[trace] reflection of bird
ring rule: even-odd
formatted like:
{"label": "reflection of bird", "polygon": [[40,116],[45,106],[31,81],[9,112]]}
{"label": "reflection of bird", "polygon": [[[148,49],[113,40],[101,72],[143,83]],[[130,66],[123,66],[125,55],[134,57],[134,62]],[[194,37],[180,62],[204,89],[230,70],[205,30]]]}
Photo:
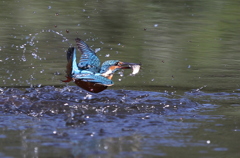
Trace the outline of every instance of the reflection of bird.
{"label": "reflection of bird", "polygon": [[111,86],[115,83],[111,80],[113,76],[114,72],[115,72],[121,69],[133,69],[133,73],[131,74],[137,74],[140,68],[140,64],[132,63],[128,63],[122,62],[118,60],[111,60],[105,61],[100,67],[100,61],[95,52],[89,48],[87,44],[83,41],[77,37],[76,41],[78,49],[82,52],[82,55],[80,59],[80,61],[77,65],[76,58],[76,48],[72,47],[69,48],[67,52],[67,60],[68,62],[66,68],[67,66],[66,74],[67,72],[67,80],[63,81],[64,82],[68,82],[73,81],[80,87],[88,91],[96,93],[100,92],[104,90],[109,86]]}

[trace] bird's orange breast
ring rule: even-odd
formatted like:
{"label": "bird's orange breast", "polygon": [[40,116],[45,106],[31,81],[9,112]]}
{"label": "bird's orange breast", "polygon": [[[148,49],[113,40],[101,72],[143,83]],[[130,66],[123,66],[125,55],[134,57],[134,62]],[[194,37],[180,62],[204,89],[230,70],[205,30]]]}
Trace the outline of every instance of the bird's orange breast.
{"label": "bird's orange breast", "polygon": [[75,80],[75,84],[80,87],[90,92],[97,93],[98,93],[106,89],[108,87],[106,86],[95,83],[91,82],[87,82],[80,80]]}

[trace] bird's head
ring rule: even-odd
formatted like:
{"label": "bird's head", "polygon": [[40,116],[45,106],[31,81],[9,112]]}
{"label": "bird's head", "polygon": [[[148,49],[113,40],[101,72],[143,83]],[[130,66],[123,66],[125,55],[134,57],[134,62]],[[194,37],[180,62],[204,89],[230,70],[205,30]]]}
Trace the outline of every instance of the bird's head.
{"label": "bird's head", "polygon": [[[135,68],[133,66],[139,65],[139,70],[140,68],[140,64],[132,63],[122,62],[118,60],[110,60],[106,61],[102,64],[100,72],[101,75],[110,79],[112,78],[113,74],[117,71],[121,69],[131,69]],[[138,69],[137,73],[139,71]]]}

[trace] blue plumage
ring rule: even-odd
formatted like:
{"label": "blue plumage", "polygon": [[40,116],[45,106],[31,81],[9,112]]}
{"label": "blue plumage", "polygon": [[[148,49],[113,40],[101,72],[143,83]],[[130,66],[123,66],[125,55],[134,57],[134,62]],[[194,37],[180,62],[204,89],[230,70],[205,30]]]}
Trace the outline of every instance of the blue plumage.
{"label": "blue plumage", "polygon": [[[104,62],[101,67],[100,72],[100,73],[104,73],[108,70],[110,66],[113,66],[118,64],[119,60],[108,60]],[[117,67],[113,73],[121,68],[117,69]]]}
{"label": "blue plumage", "polygon": [[81,40],[80,39],[76,39],[78,49],[82,52],[82,57],[81,55],[80,61],[78,65],[79,69],[92,71],[93,72],[97,73],[100,69],[100,61],[98,57],[97,57],[95,52],[88,47],[88,45]]}
{"label": "blue plumage", "polygon": [[130,69],[134,66],[131,65],[138,65],[140,64],[131,63],[127,63],[121,62],[118,60],[110,60],[106,61],[100,66],[100,61],[95,52],[89,48],[89,46],[84,42],[81,39],[77,38],[76,41],[78,49],[82,52],[82,54],[79,62],[77,65],[76,56],[76,48],[72,47],[68,49],[67,56],[68,63],[67,66],[67,78],[68,79],[63,82],[68,82],[73,80],[79,87],[81,87],[86,90],[97,93],[100,92],[105,89],[109,86],[111,86],[115,83],[110,79],[113,77],[114,72],[115,72],[121,69]]}

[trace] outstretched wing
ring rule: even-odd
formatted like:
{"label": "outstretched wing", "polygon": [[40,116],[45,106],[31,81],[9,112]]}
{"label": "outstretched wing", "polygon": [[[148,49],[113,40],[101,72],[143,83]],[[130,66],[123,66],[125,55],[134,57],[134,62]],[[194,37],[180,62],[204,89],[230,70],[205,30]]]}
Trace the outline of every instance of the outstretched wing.
{"label": "outstretched wing", "polygon": [[99,72],[100,68],[100,61],[98,57],[97,57],[95,52],[89,48],[89,47],[85,42],[78,38],[75,39],[75,40],[77,44],[78,49],[82,52],[82,57],[81,55],[80,61],[78,65],[79,68],[83,70],[87,70],[95,73]]}
{"label": "outstretched wing", "polygon": [[78,79],[86,82],[90,82],[106,86],[112,86],[114,84],[113,81],[100,75],[90,74],[90,73],[88,74],[79,74],[74,77],[76,81],[77,79],[78,81]]}
{"label": "outstretched wing", "polygon": [[76,48],[72,47],[70,47],[67,52],[67,62],[68,60],[66,67],[66,71],[67,75],[66,76],[67,80],[63,80],[63,82],[70,82],[72,79],[72,75],[80,73],[80,71],[77,65],[76,60]]}

